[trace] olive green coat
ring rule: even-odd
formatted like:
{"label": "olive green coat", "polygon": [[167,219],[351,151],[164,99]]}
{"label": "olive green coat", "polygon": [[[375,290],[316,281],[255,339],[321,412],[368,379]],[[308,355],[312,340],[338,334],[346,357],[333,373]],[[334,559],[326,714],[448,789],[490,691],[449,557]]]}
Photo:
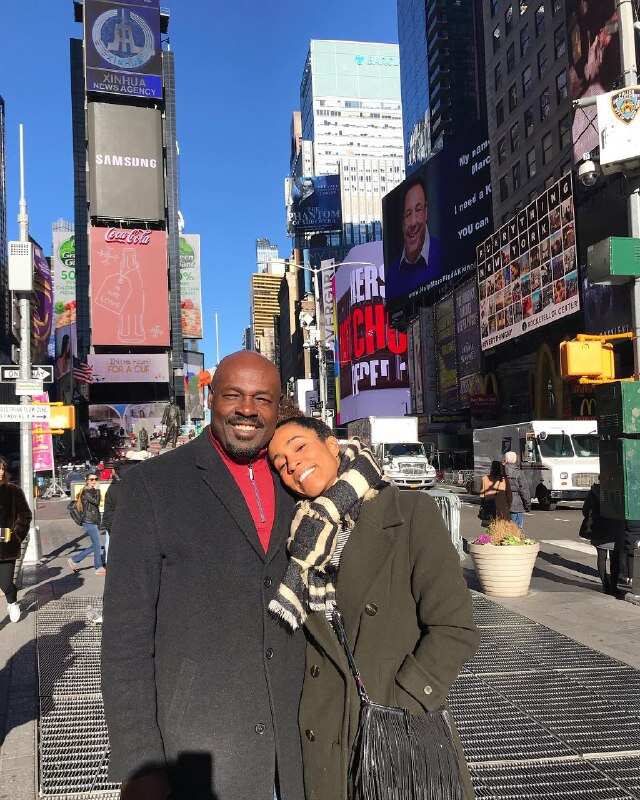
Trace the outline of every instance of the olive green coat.
{"label": "olive green coat", "polygon": [[[471,598],[463,577],[458,557],[434,500],[423,493],[410,494],[389,486],[363,506],[357,524],[342,553],[337,583],[337,605],[343,614],[346,631],[370,698],[381,704],[403,707],[415,714],[441,707],[464,662],[475,653],[480,639],[473,622]],[[307,800],[346,800],[349,759],[359,719],[359,699],[343,652],[323,613],[311,613],[305,625],[307,642],[305,678],[299,717],[303,749],[305,792]],[[461,767],[468,800],[475,796],[460,746]]]}

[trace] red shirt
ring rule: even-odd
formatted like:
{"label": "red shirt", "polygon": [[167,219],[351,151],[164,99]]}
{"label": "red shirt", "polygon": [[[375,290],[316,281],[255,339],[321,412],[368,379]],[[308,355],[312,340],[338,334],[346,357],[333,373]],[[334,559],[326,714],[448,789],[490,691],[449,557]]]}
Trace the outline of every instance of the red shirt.
{"label": "red shirt", "polygon": [[219,443],[209,427],[208,431],[209,439],[229,471],[242,494],[252,517],[260,542],[265,553],[268,549],[275,516],[275,491],[272,473],[264,450],[251,464],[240,464],[232,460]]}

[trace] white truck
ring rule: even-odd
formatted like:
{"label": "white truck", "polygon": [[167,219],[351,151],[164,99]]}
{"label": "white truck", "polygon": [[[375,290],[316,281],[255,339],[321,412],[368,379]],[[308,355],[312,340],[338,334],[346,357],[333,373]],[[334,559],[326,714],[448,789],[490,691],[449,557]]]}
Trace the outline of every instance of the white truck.
{"label": "white truck", "polygon": [[532,498],[536,498],[541,510],[554,510],[557,502],[563,500],[581,500],[585,498],[592,484],[599,480],[599,466],[597,422],[587,420],[539,420],[522,423],[473,430],[474,463],[473,491],[480,492],[482,476],[488,474],[491,462],[495,460],[502,461],[505,451],[515,451],[518,457],[518,464],[529,484]]}
{"label": "white truck", "polygon": [[418,421],[416,417],[403,416],[393,417],[370,416],[347,423],[348,438],[357,438],[372,449],[383,470],[385,476],[400,488],[409,489],[425,489],[433,487],[436,481],[436,472],[434,467],[430,464],[424,444],[418,440]]}

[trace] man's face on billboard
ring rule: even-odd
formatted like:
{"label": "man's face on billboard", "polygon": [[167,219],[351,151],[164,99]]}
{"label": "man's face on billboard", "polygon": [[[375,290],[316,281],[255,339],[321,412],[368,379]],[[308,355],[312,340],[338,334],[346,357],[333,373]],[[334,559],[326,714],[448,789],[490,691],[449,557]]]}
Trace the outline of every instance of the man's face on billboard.
{"label": "man's face on billboard", "polygon": [[424,245],[427,227],[427,202],[422,186],[418,184],[411,187],[405,196],[404,204],[403,219],[404,248],[406,258],[412,262],[416,261],[420,254]]}

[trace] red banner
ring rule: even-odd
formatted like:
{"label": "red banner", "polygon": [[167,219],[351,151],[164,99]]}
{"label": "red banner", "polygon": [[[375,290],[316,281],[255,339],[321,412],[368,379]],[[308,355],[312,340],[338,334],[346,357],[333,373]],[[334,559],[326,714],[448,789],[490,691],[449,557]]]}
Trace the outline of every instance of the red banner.
{"label": "red banner", "polygon": [[169,297],[167,267],[167,237],[164,231],[95,227],[90,230],[91,325],[93,345],[164,346],[170,344]]}

